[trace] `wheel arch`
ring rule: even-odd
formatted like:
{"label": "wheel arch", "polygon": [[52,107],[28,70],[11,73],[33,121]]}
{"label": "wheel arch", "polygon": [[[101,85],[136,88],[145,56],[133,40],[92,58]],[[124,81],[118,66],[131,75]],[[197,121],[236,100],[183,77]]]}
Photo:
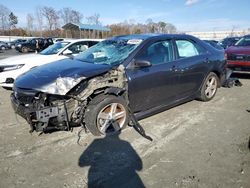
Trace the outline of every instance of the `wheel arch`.
{"label": "wheel arch", "polygon": [[124,88],[114,87],[102,87],[104,88],[99,88],[94,90],[90,96],[88,98],[89,101],[95,97],[101,94],[106,95],[122,96],[124,95],[126,90]]}

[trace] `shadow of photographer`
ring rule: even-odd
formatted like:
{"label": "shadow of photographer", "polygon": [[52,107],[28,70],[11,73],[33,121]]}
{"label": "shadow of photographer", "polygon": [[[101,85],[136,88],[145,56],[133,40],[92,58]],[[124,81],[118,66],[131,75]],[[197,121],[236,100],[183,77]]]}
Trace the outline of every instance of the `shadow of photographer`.
{"label": "shadow of photographer", "polygon": [[88,173],[88,187],[127,187],[145,187],[139,176],[136,171],[140,171],[143,167],[142,160],[130,144],[130,143],[126,141],[119,138],[119,134],[114,134],[114,135],[96,139],[90,144],[82,154],[79,159],[79,166],[82,167],[90,166]]}

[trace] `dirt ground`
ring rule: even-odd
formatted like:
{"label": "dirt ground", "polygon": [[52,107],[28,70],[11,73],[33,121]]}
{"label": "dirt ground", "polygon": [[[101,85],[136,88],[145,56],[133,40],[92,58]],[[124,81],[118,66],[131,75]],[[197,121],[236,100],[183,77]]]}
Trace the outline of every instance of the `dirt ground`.
{"label": "dirt ground", "polygon": [[21,118],[16,116],[11,107],[9,97],[11,91],[0,89],[0,188],[25,188],[29,187],[54,188],[68,187],[72,188],[81,187],[160,187],[217,188],[250,188],[250,150],[248,145],[250,134],[250,113],[245,110],[250,107],[250,75],[240,75],[243,87],[225,88],[220,88],[215,98],[209,102],[192,101],[140,121],[147,134],[154,138],[151,142],[142,137],[130,127],[124,130],[119,136],[105,137],[95,137],[90,134],[83,133],[79,145],[77,143],[79,128],[75,128],[72,132],[56,132],[49,134],[38,135],[38,133],[29,134],[29,125]]}

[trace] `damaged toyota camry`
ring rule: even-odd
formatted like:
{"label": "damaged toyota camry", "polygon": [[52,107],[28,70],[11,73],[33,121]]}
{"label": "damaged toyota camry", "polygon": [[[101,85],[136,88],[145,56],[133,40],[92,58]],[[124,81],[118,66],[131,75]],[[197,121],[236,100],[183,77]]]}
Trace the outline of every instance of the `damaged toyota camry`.
{"label": "damaged toyota camry", "polygon": [[180,104],[194,99],[198,99],[202,101],[209,101],[215,96],[217,89],[225,81],[226,65],[223,52],[215,49],[195,37],[187,35],[145,34],[141,35],[133,35],[119,36],[108,39],[90,48],[86,51],[72,59],[68,59],[62,60],[35,68],[17,78],[15,82],[13,92],[11,96],[12,105],[16,113],[23,117],[30,125],[32,131],[45,131],[51,129],[69,130],[73,127],[78,126],[84,126],[94,135],[104,135],[119,131],[124,128],[133,116],[138,120]]}

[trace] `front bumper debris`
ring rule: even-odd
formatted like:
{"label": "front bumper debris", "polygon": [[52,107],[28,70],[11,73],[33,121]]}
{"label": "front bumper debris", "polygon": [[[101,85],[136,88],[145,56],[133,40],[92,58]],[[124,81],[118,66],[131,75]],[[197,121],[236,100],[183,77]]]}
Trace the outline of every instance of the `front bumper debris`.
{"label": "front bumper debris", "polygon": [[30,132],[37,131],[45,131],[52,123],[52,127],[56,128],[57,129],[64,130],[68,128],[68,120],[65,108],[67,107],[62,103],[61,103],[56,106],[38,106],[41,104],[31,103],[25,103],[27,104],[20,103],[13,93],[12,93],[10,97],[12,106],[16,114],[17,114],[24,118],[29,124],[31,129]]}
{"label": "front bumper debris", "polygon": [[231,76],[233,72],[231,69],[227,68],[226,70],[226,74],[224,75],[224,79],[223,77],[221,84],[222,82],[222,87],[225,87],[230,88],[234,86],[242,86],[242,84],[238,78],[235,78],[231,77]]}

